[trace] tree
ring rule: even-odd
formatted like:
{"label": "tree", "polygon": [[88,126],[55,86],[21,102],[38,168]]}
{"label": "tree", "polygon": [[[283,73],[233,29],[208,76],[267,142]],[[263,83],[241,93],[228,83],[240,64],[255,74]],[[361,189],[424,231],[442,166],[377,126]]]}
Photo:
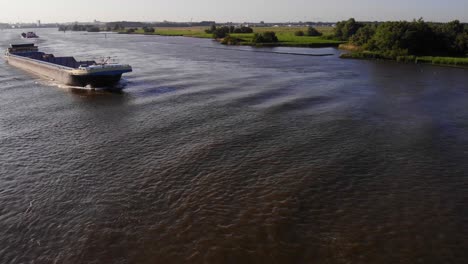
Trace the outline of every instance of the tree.
{"label": "tree", "polygon": [[209,34],[213,34],[216,30],[217,29],[215,24],[213,24],[209,27],[211,28],[204,31]]}
{"label": "tree", "polygon": [[222,26],[224,27],[219,27],[214,31],[213,32],[213,38],[218,39],[224,38],[229,34],[230,30],[230,28],[226,26]]}
{"label": "tree", "polygon": [[122,30],[125,28],[123,26],[117,23],[116,25],[115,23],[114,30],[117,31]]}
{"label": "tree", "polygon": [[311,26],[310,25],[307,29],[307,36],[322,36],[322,33],[320,32],[315,28]]}
{"label": "tree", "polygon": [[335,37],[341,40],[347,40],[355,34],[359,29],[360,28],[365,26],[361,23],[356,22],[354,18],[350,18],[350,19],[346,21],[342,21],[337,23],[335,29]]}
{"label": "tree", "polygon": [[68,26],[64,25],[60,25],[58,30],[61,31],[65,32],[64,33],[68,30]]}
{"label": "tree", "polygon": [[269,31],[267,31],[261,34],[257,33],[254,34],[253,40],[252,38],[252,43],[274,43],[278,42],[278,39],[275,32]]}
{"label": "tree", "polygon": [[253,33],[253,29],[250,27],[241,26],[240,30],[242,31],[240,32],[246,34]]}
{"label": "tree", "polygon": [[100,28],[96,26],[88,26],[86,30],[88,32],[100,32]]}
{"label": "tree", "polygon": [[227,36],[222,40],[221,44],[228,45],[237,45],[239,44],[241,40],[238,39],[231,36]]}
{"label": "tree", "polygon": [[351,43],[352,43],[358,46],[363,46],[367,44],[375,33],[375,26],[371,24],[368,24],[363,27],[362,27],[357,31],[355,35],[353,35],[350,39]]}
{"label": "tree", "polygon": [[76,22],[74,25],[73,23],[72,30],[73,31],[79,31],[80,27]]}
{"label": "tree", "polygon": [[297,31],[293,34],[296,36],[304,36],[304,32],[300,30],[298,31]]}
{"label": "tree", "polygon": [[156,30],[152,27],[146,27],[146,26],[142,28],[145,34],[146,33],[154,33],[155,31]]}

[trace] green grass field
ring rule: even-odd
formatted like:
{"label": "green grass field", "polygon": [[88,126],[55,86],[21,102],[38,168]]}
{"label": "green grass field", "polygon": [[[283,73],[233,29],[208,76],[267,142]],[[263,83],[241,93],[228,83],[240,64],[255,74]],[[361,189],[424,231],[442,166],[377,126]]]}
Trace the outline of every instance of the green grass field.
{"label": "green grass field", "polygon": [[[205,38],[212,38],[212,34],[205,33],[205,29],[208,29],[205,27],[169,27],[165,28],[161,27],[155,29],[157,30],[153,33],[145,33],[141,28],[131,34],[142,34],[151,35],[172,36],[184,36],[188,37]],[[126,32],[121,32],[124,33]]]}
{"label": "green grass field", "polygon": [[[262,33],[267,31],[271,31],[275,32],[279,40],[278,43],[263,44],[260,46],[281,46],[304,47],[322,47],[337,46],[344,42],[326,39],[326,36],[331,35],[334,29],[330,27],[318,27],[317,29],[324,34],[324,37],[294,36],[294,33],[299,30],[306,31],[307,27],[254,27],[254,33]],[[142,34],[168,36],[181,36],[201,38],[212,38],[212,34],[205,33],[206,27],[183,27],[179,28],[169,27],[158,27],[154,33],[145,33],[141,28],[131,34]],[[252,39],[254,34],[231,34],[231,36],[241,40],[241,45],[251,45]]]}
{"label": "green grass field", "polygon": [[[278,38],[279,42],[270,44],[269,43],[263,44],[266,46],[270,45],[277,46],[286,46],[307,47],[314,47],[333,46],[337,46],[343,42],[339,41],[326,39],[322,37],[297,36],[293,35],[295,31],[291,32],[284,32],[275,32]],[[254,34],[231,34],[231,36],[237,38],[241,40],[241,45],[251,44]]]}

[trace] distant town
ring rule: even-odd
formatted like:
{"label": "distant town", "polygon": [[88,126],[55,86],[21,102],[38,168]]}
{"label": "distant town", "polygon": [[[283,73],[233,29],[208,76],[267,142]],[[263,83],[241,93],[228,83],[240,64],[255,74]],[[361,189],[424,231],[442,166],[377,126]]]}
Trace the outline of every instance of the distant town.
{"label": "distant town", "polygon": [[24,23],[20,22],[14,23],[0,23],[0,29],[23,28],[57,28],[63,25],[73,25],[75,24],[87,26],[94,26],[102,28],[108,27],[112,27],[117,24],[127,27],[142,27],[146,26],[157,27],[183,27],[210,26],[214,24],[222,26],[238,26],[261,27],[293,27],[316,26],[334,26],[337,22],[313,22],[309,21],[287,22],[280,22],[276,23],[260,21],[261,22],[231,22],[217,23],[214,21],[188,22],[173,22],[169,21],[155,22],[147,22],[125,21],[103,22],[96,20],[89,22],[81,22],[51,23],[43,23],[39,20],[34,23]]}

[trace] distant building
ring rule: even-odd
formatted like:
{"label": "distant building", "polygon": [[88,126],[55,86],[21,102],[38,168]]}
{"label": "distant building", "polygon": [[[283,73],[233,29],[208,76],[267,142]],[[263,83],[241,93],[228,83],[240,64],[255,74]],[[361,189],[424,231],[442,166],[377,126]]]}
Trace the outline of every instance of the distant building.
{"label": "distant building", "polygon": [[41,20],[37,20],[37,27],[41,27]]}

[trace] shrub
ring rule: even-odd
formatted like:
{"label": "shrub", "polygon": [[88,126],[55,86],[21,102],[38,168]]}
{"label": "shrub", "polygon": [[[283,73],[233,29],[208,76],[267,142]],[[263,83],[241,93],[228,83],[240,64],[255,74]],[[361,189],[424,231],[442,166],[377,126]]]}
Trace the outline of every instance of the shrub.
{"label": "shrub", "polygon": [[226,36],[221,43],[221,44],[228,45],[237,45],[239,44],[241,40],[237,38],[230,36]]}
{"label": "shrub", "polygon": [[216,30],[217,29],[215,24],[212,24],[210,28],[211,29],[206,29],[205,32],[209,34],[213,34]]}
{"label": "shrub", "polygon": [[293,34],[296,36],[304,36],[304,32],[302,31],[297,31]]}
{"label": "shrub", "polygon": [[229,34],[230,30],[230,28],[225,26],[217,28],[216,29],[213,33],[213,38],[217,39],[221,38],[225,38]]}
{"label": "shrub", "polygon": [[100,32],[100,31],[99,27],[94,26],[90,26],[88,27],[87,28],[87,32]]}
{"label": "shrub", "polygon": [[154,33],[155,31],[156,30],[152,27],[143,27],[143,31],[146,33]]}
{"label": "shrub", "polygon": [[241,33],[247,33],[245,34],[253,33],[253,29],[249,27],[245,27],[243,26],[239,29],[241,29]]}
{"label": "shrub", "polygon": [[316,28],[309,26],[307,29],[307,36],[322,36],[322,33],[317,30]]}
{"label": "shrub", "polygon": [[255,33],[253,38],[252,41],[254,43],[274,43],[278,42],[278,39],[275,32],[267,31],[261,34],[257,33]]}
{"label": "shrub", "polygon": [[135,29],[134,28],[130,28],[126,30],[126,33],[134,33],[135,31]]}
{"label": "shrub", "polygon": [[342,21],[337,23],[335,29],[335,37],[338,39],[343,40],[347,40],[355,34],[359,29],[360,28],[364,26],[364,24],[356,22],[354,18],[350,18],[350,19],[346,21]]}
{"label": "shrub", "polygon": [[243,26],[239,28],[235,28],[233,32],[231,33],[240,33],[244,34],[253,33],[253,29],[249,27],[245,27]]}

